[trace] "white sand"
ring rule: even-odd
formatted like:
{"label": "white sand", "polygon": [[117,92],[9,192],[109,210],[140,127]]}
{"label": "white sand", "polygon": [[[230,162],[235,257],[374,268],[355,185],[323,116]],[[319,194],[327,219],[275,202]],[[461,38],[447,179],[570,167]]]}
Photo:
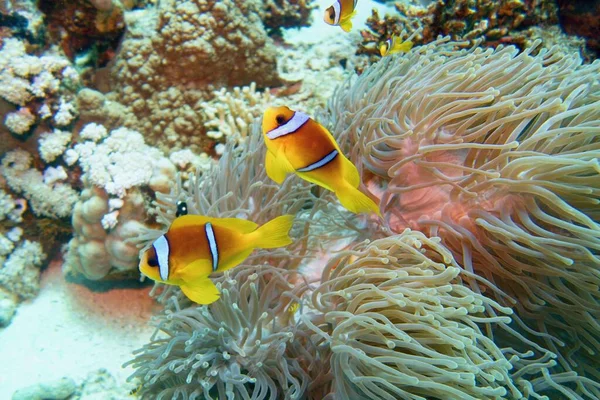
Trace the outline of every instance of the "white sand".
{"label": "white sand", "polygon": [[[43,381],[68,377],[74,379],[78,384],[91,372],[105,367],[121,385],[132,370],[120,368],[122,364],[131,358],[131,352],[148,342],[153,329],[149,324],[150,316],[157,305],[148,297],[149,288],[137,289],[115,289],[104,292],[94,292],[82,285],[66,282],[62,275],[60,263],[54,261],[42,275],[40,294],[33,300],[20,306],[11,324],[0,332],[0,399],[10,399],[15,390]],[[123,387],[124,395],[131,384]]]}

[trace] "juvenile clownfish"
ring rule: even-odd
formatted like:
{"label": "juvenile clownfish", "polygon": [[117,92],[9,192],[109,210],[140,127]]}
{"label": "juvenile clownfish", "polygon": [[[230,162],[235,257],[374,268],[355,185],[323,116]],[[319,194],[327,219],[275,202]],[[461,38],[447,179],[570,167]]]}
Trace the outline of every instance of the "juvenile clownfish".
{"label": "juvenile clownfish", "polygon": [[247,220],[235,218],[214,218],[197,215],[182,215],[174,220],[166,233],[155,240],[150,248],[143,253],[139,266],[141,273],[158,282],[179,286],[189,299],[199,304],[209,304],[215,302],[220,296],[218,289],[209,278],[212,273],[224,271],[236,266],[246,259],[255,248],[275,248],[285,246],[293,242],[288,233],[294,221],[294,215],[285,215],[278,217],[259,227],[256,223]]}
{"label": "juvenile clownfish", "polygon": [[394,35],[381,44],[379,48],[381,56],[385,56],[401,52],[407,52],[411,50],[413,46],[413,41],[406,41],[404,42],[398,37]]}
{"label": "juvenile clownfish", "polygon": [[357,0],[334,0],[333,4],[325,10],[324,17],[325,22],[330,25],[339,25],[345,32],[349,32],[353,26],[351,20],[356,14],[356,9]]}
{"label": "juvenile clownfish", "polygon": [[357,168],[344,156],[334,138],[328,130],[305,114],[301,112],[295,112],[286,107],[270,107],[264,112],[262,126],[265,143],[268,150],[266,155],[265,166],[267,174],[270,178],[279,184],[283,182],[287,174],[294,173],[303,179],[318,185],[334,192],[343,206],[350,211],[356,213],[372,211],[380,215],[380,211],[375,202],[358,190],[360,178]]}

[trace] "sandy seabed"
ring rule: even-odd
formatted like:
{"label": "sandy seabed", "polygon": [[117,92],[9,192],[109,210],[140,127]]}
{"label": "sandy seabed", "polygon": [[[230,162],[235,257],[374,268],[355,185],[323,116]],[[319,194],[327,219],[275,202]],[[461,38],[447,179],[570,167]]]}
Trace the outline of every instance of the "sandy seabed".
{"label": "sandy seabed", "polygon": [[10,399],[15,390],[40,382],[56,380],[65,377],[73,378],[79,385],[91,372],[104,368],[116,379],[118,385],[123,385],[124,399],[134,385],[124,383],[132,371],[128,368],[121,368],[122,364],[132,358],[132,351],[147,343],[154,329],[150,324],[150,318],[157,303],[149,296],[150,287],[136,288],[116,288],[101,292],[92,290],[83,285],[66,281],[62,274],[60,262],[54,262],[42,273],[40,294],[34,299],[21,304],[11,324],[0,332],[0,399]]}

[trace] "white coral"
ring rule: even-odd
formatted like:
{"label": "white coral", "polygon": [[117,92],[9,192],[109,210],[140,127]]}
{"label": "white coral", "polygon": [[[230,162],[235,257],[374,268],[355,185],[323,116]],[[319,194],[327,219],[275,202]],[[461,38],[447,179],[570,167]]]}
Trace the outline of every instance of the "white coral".
{"label": "white coral", "polygon": [[[94,185],[104,188],[108,194],[123,198],[129,188],[149,184],[153,178],[155,167],[162,163],[166,160],[158,149],[146,145],[142,136],[139,132],[124,128],[120,128],[112,131],[108,137],[98,144],[88,141],[75,146],[75,150],[79,156],[78,160],[86,176]],[[164,173],[164,168],[160,168],[157,173]],[[174,168],[171,164],[172,171],[174,176]]]}
{"label": "white coral", "polygon": [[90,140],[94,142],[97,142],[107,136],[108,133],[106,129],[103,125],[95,123],[89,123],[84,126],[79,135],[83,139]]}
{"label": "white coral", "polygon": [[0,271],[0,286],[1,286],[23,298],[31,298],[35,296],[39,290],[39,282],[40,268],[46,257],[41,245],[37,242],[26,240],[16,248],[10,255],[4,264],[4,267]]}
{"label": "white coral", "polygon": [[7,128],[15,134],[22,135],[28,132],[36,120],[36,116],[31,112],[29,108],[25,107],[20,107],[17,112],[12,112],[7,114],[4,122]]}
{"label": "white coral", "polygon": [[54,116],[54,120],[57,126],[65,126],[70,124],[76,116],[77,113],[74,105],[61,99],[58,110]]}
{"label": "white coral", "polygon": [[55,183],[51,185],[45,184],[41,172],[31,167],[32,159],[30,154],[23,150],[19,149],[8,152],[2,160],[2,165],[0,172],[6,180],[8,184],[14,191],[22,193],[24,197],[28,200],[34,213],[38,216],[44,216],[56,218],[63,218],[71,215],[74,203],[78,200],[78,193],[68,185],[61,183]]}
{"label": "white coral", "polygon": [[65,131],[55,130],[51,133],[43,133],[40,138],[39,143],[39,151],[43,160],[49,163],[54,161],[58,157],[63,154],[72,138],[71,132]]}

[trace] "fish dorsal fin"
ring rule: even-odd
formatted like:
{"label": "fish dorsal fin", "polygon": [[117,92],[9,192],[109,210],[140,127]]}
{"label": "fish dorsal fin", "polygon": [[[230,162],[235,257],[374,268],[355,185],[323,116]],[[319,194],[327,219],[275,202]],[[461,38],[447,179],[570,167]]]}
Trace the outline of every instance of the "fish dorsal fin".
{"label": "fish dorsal fin", "polygon": [[243,233],[249,233],[254,231],[259,225],[249,220],[234,218],[218,218],[199,215],[185,215],[175,219],[169,229],[176,229],[206,224],[206,223],[210,223],[214,226],[221,227],[237,231]]}

